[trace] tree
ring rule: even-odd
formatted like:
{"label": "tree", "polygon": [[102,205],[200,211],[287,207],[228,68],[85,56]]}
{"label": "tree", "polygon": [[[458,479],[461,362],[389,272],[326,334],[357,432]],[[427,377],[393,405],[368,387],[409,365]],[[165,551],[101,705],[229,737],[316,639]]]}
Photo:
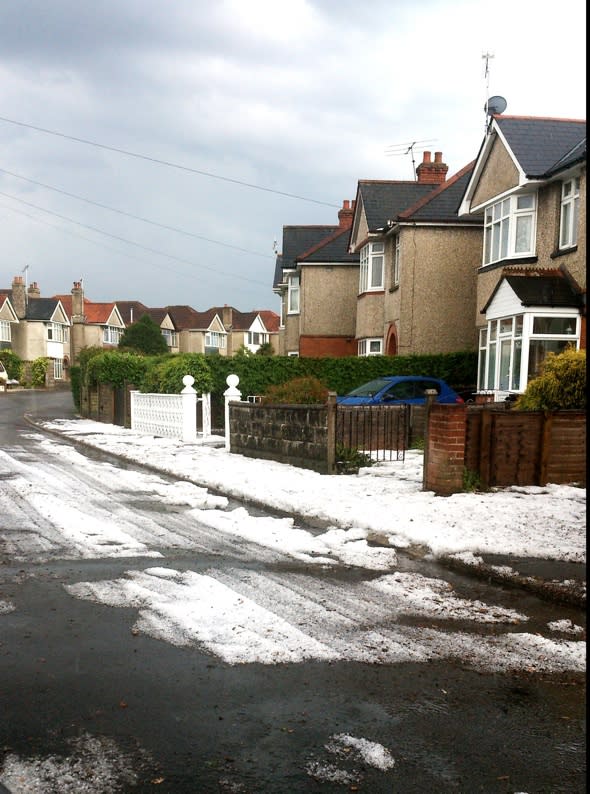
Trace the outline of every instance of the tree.
{"label": "tree", "polygon": [[139,320],[127,327],[123,334],[119,343],[119,348],[140,352],[149,355],[155,355],[168,352],[168,346],[159,326],[145,313]]}

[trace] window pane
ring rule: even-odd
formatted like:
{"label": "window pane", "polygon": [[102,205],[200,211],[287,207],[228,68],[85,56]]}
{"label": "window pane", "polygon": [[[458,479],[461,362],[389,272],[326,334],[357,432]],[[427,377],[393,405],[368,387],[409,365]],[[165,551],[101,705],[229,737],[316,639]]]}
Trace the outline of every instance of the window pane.
{"label": "window pane", "polygon": [[510,318],[505,318],[500,321],[500,331],[499,329],[500,334],[512,333],[513,319],[512,317]]}
{"label": "window pane", "polygon": [[522,339],[517,339],[514,343],[512,371],[512,384],[511,388],[515,390],[520,390],[520,373],[522,354]]}
{"label": "window pane", "polygon": [[500,363],[499,384],[499,388],[503,390],[508,390],[510,381],[510,364],[511,340],[506,339],[501,342],[500,351]]}
{"label": "window pane", "polygon": [[515,336],[520,336],[522,335],[523,327],[523,315],[517,315],[515,318]]}
{"label": "window pane", "polygon": [[496,355],[496,343],[491,343],[489,349],[489,357],[487,387],[489,389],[493,389],[495,386]]}
{"label": "window pane", "polygon": [[517,209],[521,210],[525,209],[529,209],[533,208],[534,203],[532,195],[526,195],[517,197]]}
{"label": "window pane", "polygon": [[529,346],[528,381],[539,375],[541,365],[548,353],[552,352],[557,354],[561,352],[567,347],[568,343],[566,340],[531,340]]}
{"label": "window pane", "polygon": [[571,335],[575,335],[576,329],[576,318],[572,317],[549,317],[535,316],[533,322],[533,334]]}
{"label": "window pane", "polygon": [[515,251],[517,253],[529,252],[531,248],[532,220],[532,216],[528,215],[516,218],[516,228]]}
{"label": "window pane", "polygon": [[372,258],[371,279],[371,287],[381,287],[383,283],[383,256],[375,256]]}
{"label": "window pane", "polygon": [[508,255],[509,231],[509,224],[506,219],[502,224],[502,236],[501,245],[500,258],[506,258]]}

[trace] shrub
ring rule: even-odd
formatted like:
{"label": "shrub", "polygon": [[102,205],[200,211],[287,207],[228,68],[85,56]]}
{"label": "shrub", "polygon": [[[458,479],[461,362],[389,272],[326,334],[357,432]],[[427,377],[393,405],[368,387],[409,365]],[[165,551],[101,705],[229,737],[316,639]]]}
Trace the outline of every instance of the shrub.
{"label": "shrub", "polygon": [[200,393],[211,393],[213,381],[206,355],[200,354],[176,354],[155,362],[148,372],[142,386],[142,391],[148,391],[147,386],[159,393],[180,393],[184,387],[182,378],[186,375],[191,375],[194,379],[193,388]]}
{"label": "shrub", "polygon": [[9,380],[14,380],[21,381],[23,374],[23,363],[19,356],[17,356],[11,349],[0,350],[0,359],[4,365]]}
{"label": "shrub", "polygon": [[336,461],[335,459],[336,470],[338,474],[356,474],[361,467],[371,467],[374,463],[369,454],[363,452],[355,447],[351,448],[338,444],[336,448]]}
{"label": "shrub", "polygon": [[31,385],[34,389],[46,386],[46,379],[47,367],[50,360],[46,357],[40,357],[31,362]]}
{"label": "shrub", "polygon": [[329,391],[320,380],[314,377],[309,376],[303,377],[295,378],[283,384],[270,386],[262,397],[262,403],[285,404],[321,404],[326,403]]}
{"label": "shrub", "polygon": [[542,366],[539,376],[529,382],[523,395],[516,401],[514,408],[520,410],[586,409],[586,350],[577,350],[569,346],[565,351],[559,354],[549,353]]}
{"label": "shrub", "polygon": [[126,328],[119,342],[119,349],[126,349],[150,355],[151,354],[166,353],[169,348],[158,324],[153,321],[148,314],[144,314],[137,322],[133,323]]}
{"label": "shrub", "polygon": [[70,382],[73,400],[77,410],[80,411],[81,403],[81,370],[80,366],[76,365],[70,368]]}
{"label": "shrub", "polygon": [[114,351],[107,351],[89,358],[86,365],[86,383],[89,385],[97,383],[107,383],[117,387],[123,387],[126,383],[137,385],[142,382],[146,369],[145,357],[134,353]]}

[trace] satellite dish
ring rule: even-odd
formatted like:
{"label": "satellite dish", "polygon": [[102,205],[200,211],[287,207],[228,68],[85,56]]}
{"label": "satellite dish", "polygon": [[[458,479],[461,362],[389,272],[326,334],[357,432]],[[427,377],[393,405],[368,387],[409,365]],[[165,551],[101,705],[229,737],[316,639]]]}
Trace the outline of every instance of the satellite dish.
{"label": "satellite dish", "polygon": [[493,96],[488,100],[484,109],[487,115],[502,114],[507,107],[507,103],[505,98],[501,96]]}

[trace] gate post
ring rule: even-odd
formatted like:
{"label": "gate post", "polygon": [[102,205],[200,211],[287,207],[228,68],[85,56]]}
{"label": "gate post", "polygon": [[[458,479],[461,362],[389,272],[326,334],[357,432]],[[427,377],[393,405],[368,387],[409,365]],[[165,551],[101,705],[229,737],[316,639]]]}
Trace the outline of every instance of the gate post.
{"label": "gate post", "polygon": [[227,375],[226,382],[228,387],[224,393],[225,401],[225,449],[230,452],[230,432],[229,409],[229,405],[230,401],[240,401],[242,396],[240,391],[236,388],[239,382],[239,377],[234,374]]}
{"label": "gate post", "polygon": [[329,392],[327,400],[327,474],[333,474],[335,470],[336,450],[336,414],[337,408],[336,399],[337,395],[336,392]]}
{"label": "gate post", "polygon": [[183,415],[182,420],[182,441],[188,443],[193,443],[197,441],[196,426],[196,409],[197,401],[196,392],[192,385],[194,382],[194,377],[190,375],[186,375],[182,378],[185,387],[181,390]]}

